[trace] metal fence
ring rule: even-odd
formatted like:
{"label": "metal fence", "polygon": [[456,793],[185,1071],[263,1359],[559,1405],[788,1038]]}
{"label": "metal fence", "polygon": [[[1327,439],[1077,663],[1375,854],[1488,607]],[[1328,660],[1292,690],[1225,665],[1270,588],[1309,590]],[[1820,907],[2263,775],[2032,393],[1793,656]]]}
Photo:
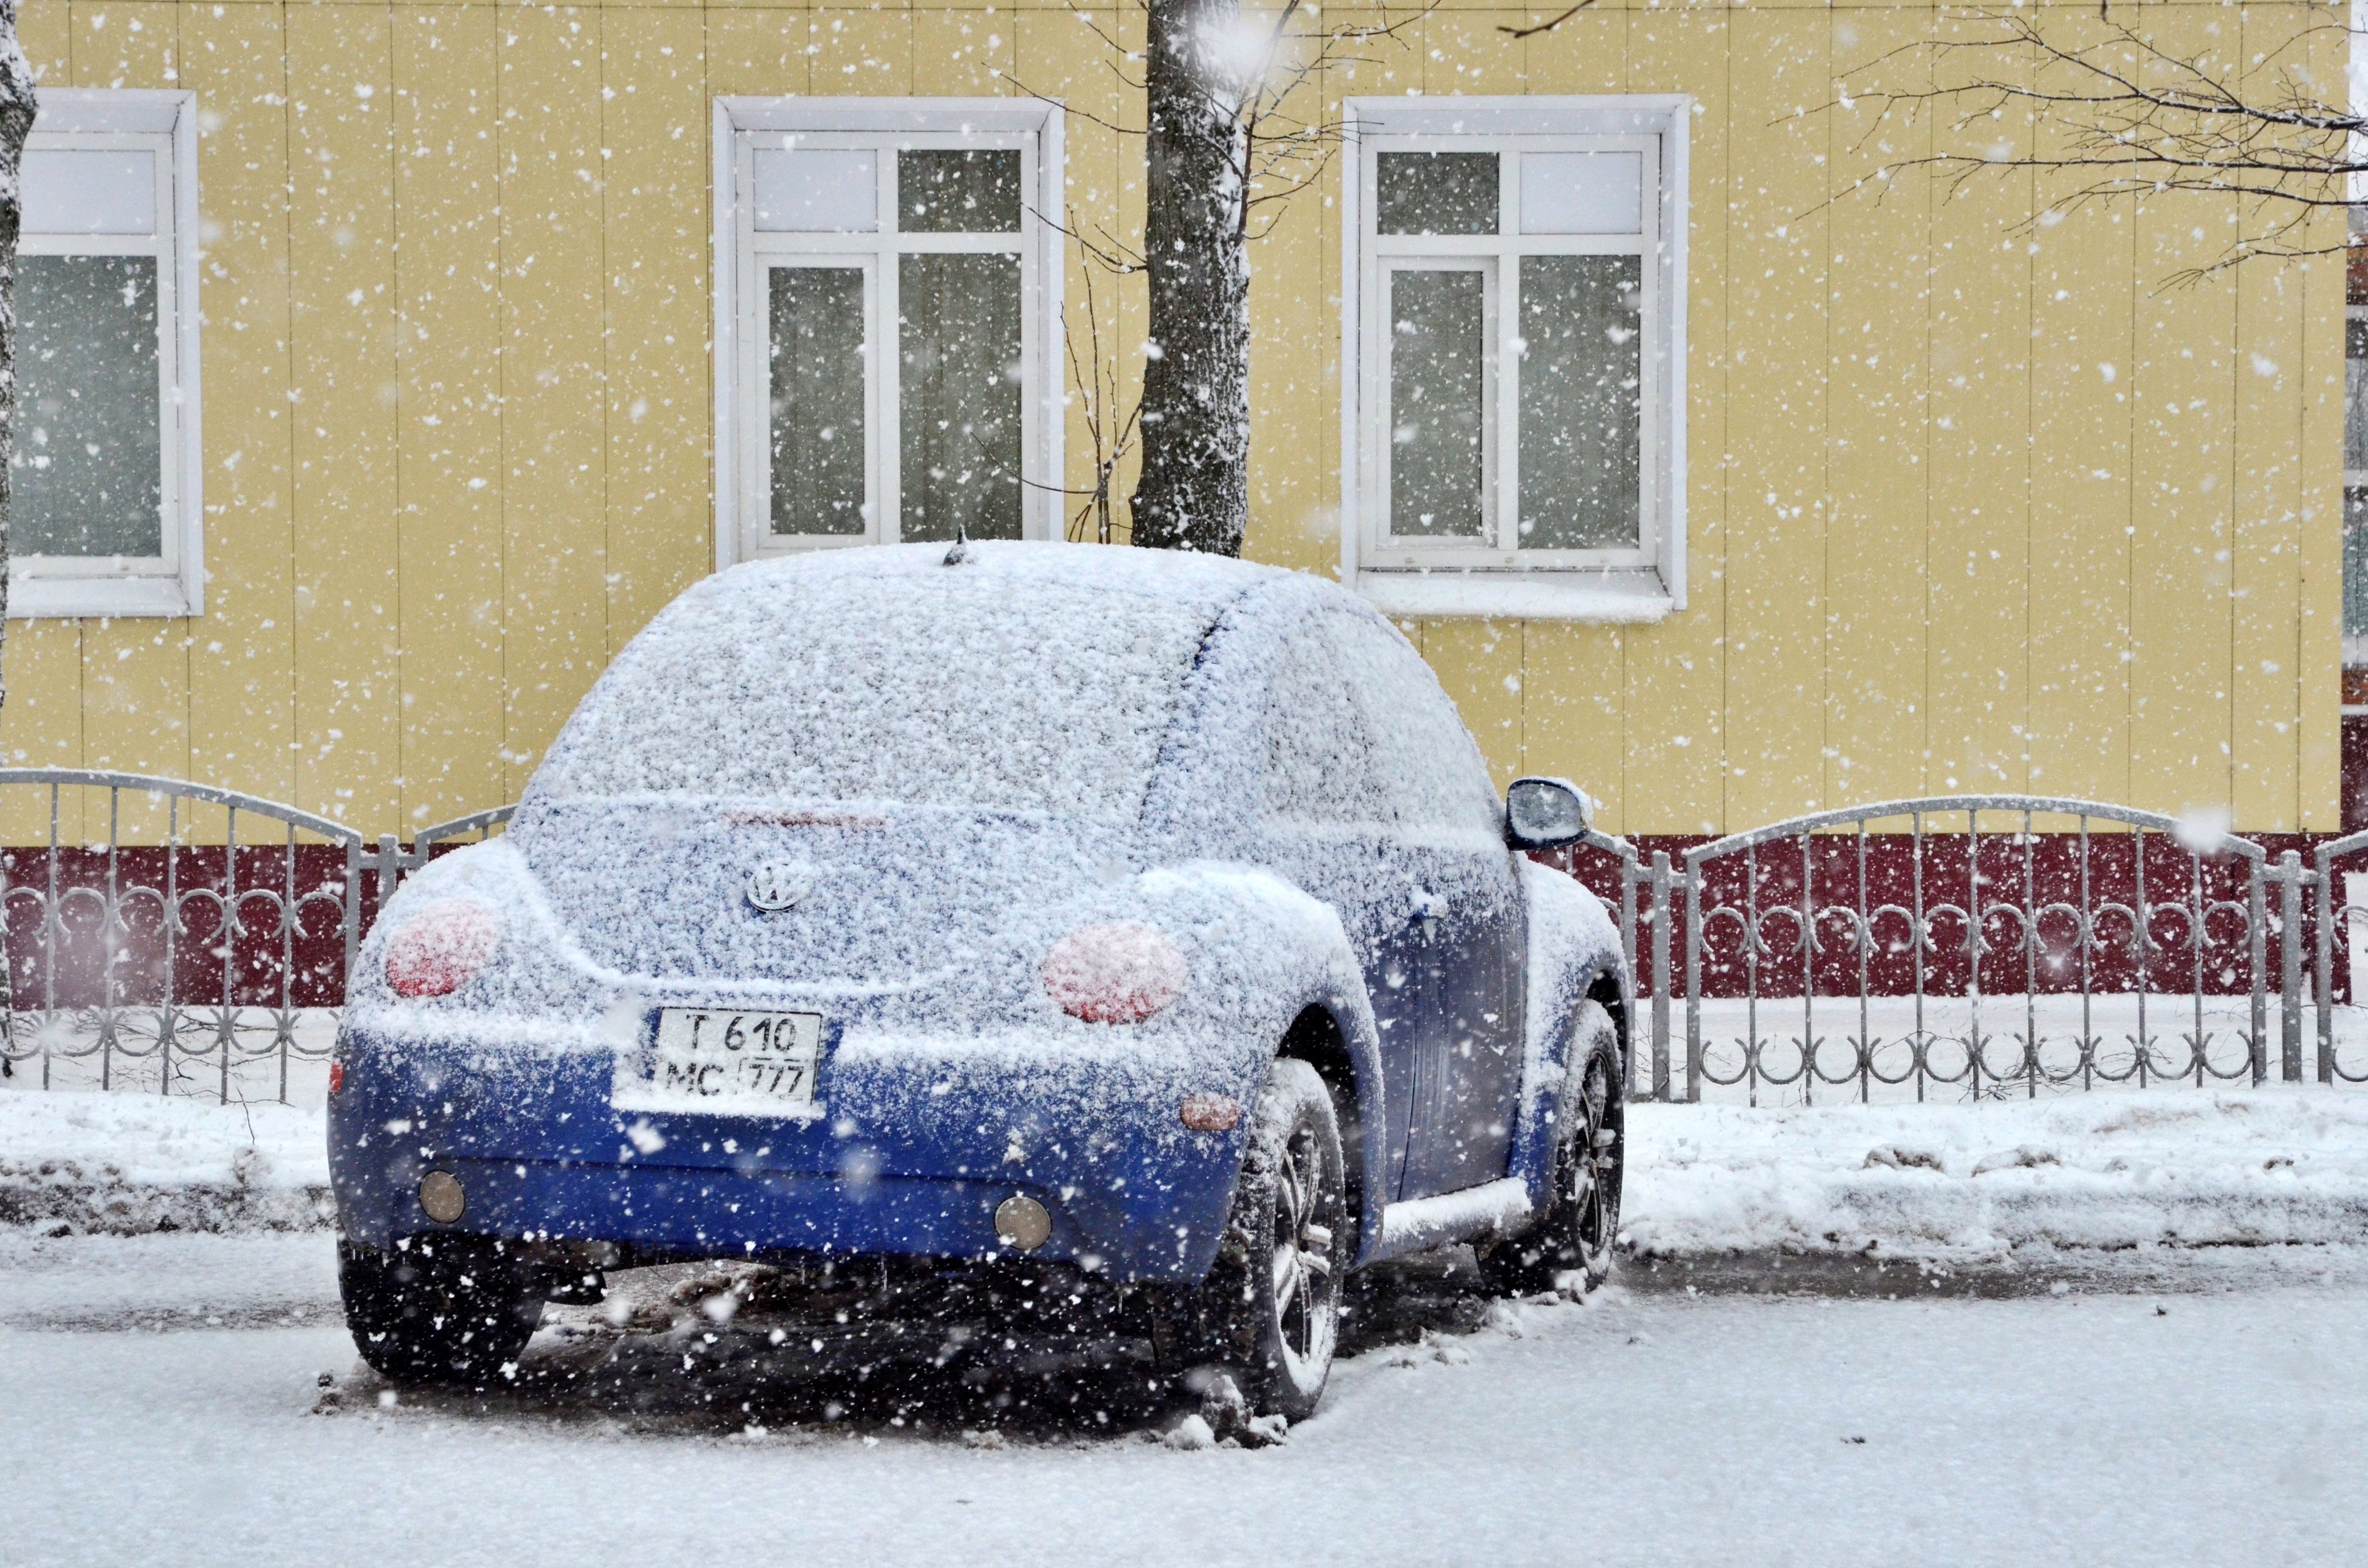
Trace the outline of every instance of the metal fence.
{"label": "metal fence", "polygon": [[386,892],[446,843],[488,834],[509,819],[508,806],[420,831],[408,849],[383,838],[373,866],[359,831],[313,813],[235,791],[176,779],[77,769],[0,768],[0,801],[40,823],[41,842],[0,850],[0,940],[5,940],[6,1032],[0,1034],[0,1074],[53,1085],[288,1100],[293,1078],[325,1067],[352,959]]}
{"label": "metal fence", "polygon": [[[1631,1094],[1654,1099],[1993,1096],[2170,1083],[2368,1082],[2368,832],[2274,854],[2263,843],[2125,807],[2055,798],[1993,794],[1894,801],[1799,817],[1670,851],[1594,832],[1564,862],[1614,904],[1635,990]],[[103,771],[0,768],[0,801],[24,824],[28,791],[46,841],[0,851],[0,921],[8,1027],[0,1036],[0,1072],[51,1084],[286,1100],[293,1075],[324,1071],[351,960],[385,894],[442,850],[499,832],[515,810],[506,805],[418,831],[408,846],[254,796],[184,781]]]}
{"label": "metal fence", "polygon": [[[2368,833],[2317,846],[2312,858],[2176,818],[2099,802],[1992,794],[1886,801],[1800,817],[1648,857],[1632,843],[1597,835],[1583,877],[1619,900],[1639,1001],[1630,1091],[1640,1097],[1818,1100],[2030,1096],[2119,1085],[2368,1081],[2368,1006],[2353,1006],[2352,975],[2368,987]],[[2316,1030],[2316,1061],[2306,1060],[2305,1034]]]}

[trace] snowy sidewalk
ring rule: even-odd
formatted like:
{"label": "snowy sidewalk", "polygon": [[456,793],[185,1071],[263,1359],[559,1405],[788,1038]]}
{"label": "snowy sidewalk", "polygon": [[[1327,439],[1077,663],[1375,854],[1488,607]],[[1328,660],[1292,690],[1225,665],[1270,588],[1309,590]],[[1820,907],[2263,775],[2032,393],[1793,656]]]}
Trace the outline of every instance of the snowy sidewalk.
{"label": "snowy sidewalk", "polygon": [[[2051,1249],[2134,1249],[2276,1244],[2368,1245],[2368,1093],[2313,1089],[2203,1090],[2173,1087],[1962,1105],[1787,1108],[1633,1105],[1624,1228],[1631,1247],[1648,1258],[1805,1252],[1975,1264]],[[323,1119],[316,1109],[118,1094],[0,1092],[0,1221],[103,1232],[304,1230],[329,1223]]]}
{"label": "snowy sidewalk", "polygon": [[28,1089],[0,1092],[0,1221],[131,1234],[156,1232],[312,1229],[331,1221],[323,1113],[273,1103],[245,1105],[142,1094]]}
{"label": "snowy sidewalk", "polygon": [[1967,1104],[1765,1108],[1640,1105],[1630,1108],[1625,1237],[1640,1256],[1681,1257],[1736,1252],[1864,1254],[1957,1263],[1994,1262],[2037,1250],[2368,1244],[2368,1094],[2312,1088],[2211,1090],[2172,1087]]}

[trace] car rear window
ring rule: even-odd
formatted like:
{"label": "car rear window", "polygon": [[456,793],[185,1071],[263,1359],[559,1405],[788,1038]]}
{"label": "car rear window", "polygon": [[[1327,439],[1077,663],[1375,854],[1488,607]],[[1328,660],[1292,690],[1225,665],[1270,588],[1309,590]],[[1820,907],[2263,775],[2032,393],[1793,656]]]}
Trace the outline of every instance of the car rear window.
{"label": "car rear window", "polygon": [[1186,676],[1212,618],[1202,602],[1119,588],[1042,580],[1003,583],[958,569],[937,575],[837,574],[784,577],[768,591],[695,594],[663,615],[621,655],[555,746],[547,788],[553,798],[669,795],[1007,810],[1131,819],[1139,812]]}

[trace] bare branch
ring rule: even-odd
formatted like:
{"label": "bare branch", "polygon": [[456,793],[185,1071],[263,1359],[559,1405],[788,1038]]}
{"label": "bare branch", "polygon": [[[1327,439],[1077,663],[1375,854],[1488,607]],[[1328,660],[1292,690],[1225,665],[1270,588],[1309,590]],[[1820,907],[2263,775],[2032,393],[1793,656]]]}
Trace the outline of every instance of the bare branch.
{"label": "bare branch", "polygon": [[1923,116],[1933,131],[1960,139],[1985,122],[2012,122],[2031,137],[1975,151],[1943,150],[1889,159],[1839,194],[1871,193],[1879,203],[1901,170],[1924,168],[1953,195],[1974,178],[2018,170],[2046,176],[2052,192],[2021,226],[2044,225],[2091,204],[2178,193],[2234,198],[2268,233],[2235,242],[2220,260],[2176,275],[2190,283],[2251,258],[2316,256],[2342,246],[2293,241],[2314,212],[2348,207],[2350,176],[2368,170],[2368,120],[2284,59],[2328,31],[2351,32],[2341,21],[2315,22],[2301,28],[2270,53],[2247,59],[2178,56],[2109,15],[2088,26],[2095,41],[2059,42],[2064,13],[2017,11],[1975,17],[1995,28],[1994,36],[1925,40],[1891,51],[1850,74],[1860,81],[1884,77],[1911,56],[1930,62],[1934,74],[1959,77],[1921,85],[1849,87],[1816,112],[1876,110],[1852,152],[1862,155],[1882,126]]}
{"label": "bare branch", "polygon": [[1546,22],[1525,28],[1517,28],[1500,25],[1497,30],[1515,40],[1521,40],[1551,31],[1594,4],[1596,0],[1578,0],[1577,4]]}

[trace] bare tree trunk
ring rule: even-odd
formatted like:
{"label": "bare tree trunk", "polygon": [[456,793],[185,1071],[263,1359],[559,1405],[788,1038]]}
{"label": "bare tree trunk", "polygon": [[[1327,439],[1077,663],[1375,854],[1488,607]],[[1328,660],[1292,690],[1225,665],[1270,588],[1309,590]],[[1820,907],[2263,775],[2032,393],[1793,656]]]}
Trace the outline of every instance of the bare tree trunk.
{"label": "bare tree trunk", "polygon": [[1247,522],[1248,332],[1240,85],[1227,78],[1220,43],[1239,25],[1238,0],[1147,0],[1147,206],[1144,250],[1149,286],[1151,339],[1141,404],[1142,470],[1131,504],[1134,544],[1238,556]]}
{"label": "bare tree trunk", "polygon": [[[14,290],[21,215],[21,157],[37,109],[34,78],[17,35],[18,0],[0,0],[0,650],[4,650],[9,577],[10,466],[17,393],[16,358],[17,329]],[[4,944],[0,944],[0,1065],[6,1065],[6,1052],[13,1045],[13,988]],[[5,703],[5,679],[0,679],[0,703]]]}
{"label": "bare tree trunk", "polygon": [[[10,467],[17,394],[15,283],[21,216],[20,177],[23,151],[37,108],[34,78],[17,35],[18,0],[0,0],[0,648],[4,648],[9,578],[9,533]],[[5,702],[5,681],[0,679],[0,704]],[[0,965],[0,985],[5,985],[5,965]]]}

